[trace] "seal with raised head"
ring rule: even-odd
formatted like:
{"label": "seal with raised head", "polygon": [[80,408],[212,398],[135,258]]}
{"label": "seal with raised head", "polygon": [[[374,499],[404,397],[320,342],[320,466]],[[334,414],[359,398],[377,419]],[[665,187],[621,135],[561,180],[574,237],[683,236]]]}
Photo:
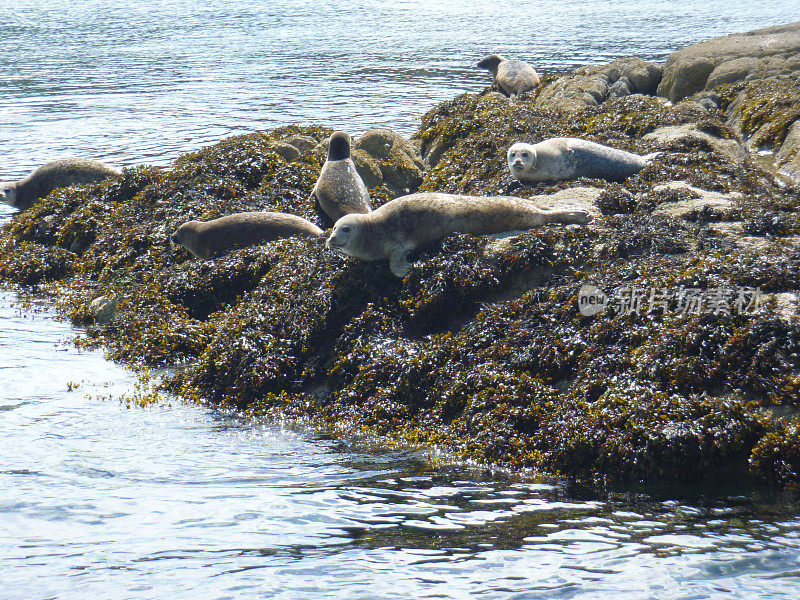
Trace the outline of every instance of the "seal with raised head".
{"label": "seal with raised head", "polygon": [[439,193],[417,193],[397,198],[368,214],[349,214],[337,221],[326,245],[333,250],[363,260],[370,261],[388,258],[391,271],[398,277],[404,277],[410,270],[409,253],[417,248],[444,238],[452,233],[489,234],[530,229],[551,223],[574,224],[587,224],[592,218],[584,210],[546,210],[525,199],[507,196],[482,197]]}
{"label": "seal with raised head", "polygon": [[507,160],[509,169],[514,179],[531,182],[568,180],[582,177],[599,178],[614,181],[620,181],[642,170],[658,153],[654,153],[643,156],[578,138],[551,138],[535,144],[530,144],[519,142],[513,144],[507,151]]}
{"label": "seal with raised head", "polygon": [[277,212],[248,212],[234,214],[204,222],[194,220],[182,224],[170,237],[173,243],[182,245],[198,258],[206,259],[229,251],[255,245],[260,245],[270,241],[294,236],[317,237],[324,233],[321,229],[309,221],[298,216]]}
{"label": "seal with raised head", "polygon": [[518,96],[535,88],[539,83],[539,77],[534,68],[523,61],[515,59],[506,59],[499,55],[494,54],[488,56],[477,63],[478,67],[490,71],[494,81],[503,93],[507,95],[513,100]]}
{"label": "seal with raised head", "polygon": [[36,169],[25,178],[12,183],[0,186],[0,200],[20,210],[25,210],[37,201],[45,197],[55,189],[73,185],[99,182],[109,177],[119,175],[121,171],[97,161],[78,158],[67,158],[50,162]]}
{"label": "seal with raised head", "polygon": [[351,156],[351,146],[349,134],[338,131],[332,134],[329,145],[327,158],[311,194],[325,213],[334,221],[347,214],[354,213],[369,213],[372,209],[368,191],[357,171]]}

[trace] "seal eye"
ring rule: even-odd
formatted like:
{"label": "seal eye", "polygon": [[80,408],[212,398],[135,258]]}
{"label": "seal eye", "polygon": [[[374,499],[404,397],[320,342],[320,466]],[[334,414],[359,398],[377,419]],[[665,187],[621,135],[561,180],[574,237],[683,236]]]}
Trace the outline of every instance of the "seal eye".
{"label": "seal eye", "polygon": [[523,158],[528,158],[529,154],[527,152],[523,152],[522,155]]}
{"label": "seal eye", "polygon": [[348,233],[351,231],[351,227],[346,225],[341,227],[341,231],[344,233]]}

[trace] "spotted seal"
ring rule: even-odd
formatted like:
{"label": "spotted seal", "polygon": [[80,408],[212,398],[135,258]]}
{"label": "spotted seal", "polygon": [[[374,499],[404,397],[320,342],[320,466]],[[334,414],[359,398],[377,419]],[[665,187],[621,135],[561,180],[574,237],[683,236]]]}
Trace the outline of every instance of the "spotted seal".
{"label": "spotted seal", "polygon": [[372,210],[369,194],[351,158],[351,146],[349,134],[339,131],[331,135],[327,158],[311,194],[325,213],[334,221],[347,214],[354,213],[367,213]]}
{"label": "spotted seal", "polygon": [[490,71],[496,84],[501,90],[513,100],[518,96],[535,88],[539,83],[539,77],[533,67],[523,61],[515,59],[506,59],[499,55],[495,54],[486,57],[477,63],[478,67]]}
{"label": "spotted seal", "polygon": [[531,182],[568,180],[582,177],[599,178],[615,181],[620,181],[642,170],[658,153],[643,156],[578,138],[551,138],[535,144],[515,143],[507,151],[507,161],[512,177],[519,180]]}
{"label": "spotted seal", "polygon": [[525,199],[506,196],[481,197],[438,193],[417,193],[397,198],[368,214],[352,214],[344,216],[336,222],[326,245],[333,250],[366,261],[378,260],[388,258],[391,271],[398,277],[404,277],[410,270],[409,253],[420,246],[439,240],[454,232],[477,234],[489,234],[534,228],[550,223],[588,223],[591,218],[587,212],[580,210],[546,210]]}
{"label": "spotted seal", "polygon": [[182,224],[170,237],[173,243],[182,245],[198,258],[206,259],[236,249],[262,244],[278,239],[295,236],[314,237],[320,236],[323,232],[320,228],[305,219],[291,214],[276,212],[248,212],[234,214],[204,222],[193,220]]}
{"label": "spotted seal", "polygon": [[55,189],[72,185],[99,182],[109,177],[119,175],[121,171],[97,161],[78,158],[67,158],[50,162],[37,168],[26,177],[18,181],[0,187],[0,200],[20,210],[25,210],[39,200],[45,197]]}

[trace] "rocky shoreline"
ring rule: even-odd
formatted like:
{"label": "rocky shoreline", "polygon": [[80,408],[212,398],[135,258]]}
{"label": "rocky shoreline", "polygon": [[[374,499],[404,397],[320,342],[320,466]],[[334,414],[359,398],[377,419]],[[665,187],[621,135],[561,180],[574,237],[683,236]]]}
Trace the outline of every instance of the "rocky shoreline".
{"label": "rocky shoreline", "polygon": [[[416,190],[528,197],[548,206],[579,205],[596,215],[590,227],[549,227],[502,239],[457,234],[420,253],[409,276],[399,281],[384,263],[361,263],[332,254],[320,240],[287,239],[202,262],[167,240],[182,222],[257,209],[289,212],[330,228],[309,197],[324,160],[329,128],[288,126],[270,132],[235,137],[179,158],[170,171],[140,166],[102,184],[58,190],[5,225],[0,233],[0,281],[51,293],[67,316],[86,327],[85,343],[105,346],[113,359],[133,364],[177,366],[162,384],[176,394],[258,414],[286,414],[407,443],[442,447],[459,458],[577,477],[700,479],[736,474],[784,485],[800,484],[800,183],[800,107],[800,23],[706,42],[678,51],[662,66],[632,58],[543,78],[538,89],[513,103],[495,90],[461,95],[428,111],[411,141],[387,130],[371,130],[355,142],[353,157],[376,206]],[[638,153],[661,152],[652,165],[620,184],[591,179],[525,186],[509,177],[504,151],[515,141],[533,142],[556,136],[580,137]],[[588,317],[578,311],[578,299],[585,284],[622,298],[625,290],[642,290],[639,309],[612,307]],[[739,290],[760,294],[761,310],[735,310]],[[684,290],[653,311],[654,290]],[[775,170],[764,170],[757,159],[761,150],[774,152]],[[690,310],[679,310],[687,289],[703,299]]]}

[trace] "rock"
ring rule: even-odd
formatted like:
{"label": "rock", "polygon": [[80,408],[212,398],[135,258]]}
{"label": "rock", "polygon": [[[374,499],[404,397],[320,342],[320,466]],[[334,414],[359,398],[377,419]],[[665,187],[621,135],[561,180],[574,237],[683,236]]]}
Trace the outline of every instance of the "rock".
{"label": "rock", "polygon": [[355,164],[357,171],[367,188],[373,188],[379,186],[383,183],[383,175],[377,161],[365,151],[360,149],[356,149],[352,151],[351,156]]}
{"label": "rock", "polygon": [[616,82],[609,87],[608,92],[609,97],[622,97],[630,95],[631,93],[629,85],[626,82],[627,78],[622,78]]}
{"label": "rock", "polygon": [[578,209],[587,211],[596,219],[601,216],[601,210],[597,203],[598,197],[602,194],[604,190],[600,188],[590,187],[576,187],[567,189],[548,195],[538,195],[531,198],[536,205],[546,209]]}
{"label": "rock", "polygon": [[742,197],[740,193],[725,194],[701,189],[690,185],[683,181],[672,181],[653,187],[653,193],[674,192],[682,193],[684,199],[665,202],[660,205],[652,212],[675,218],[690,218],[698,214],[714,216],[722,216],[721,213],[728,212],[732,207],[734,201]]}
{"label": "rock", "polygon": [[674,52],[666,62],[657,93],[675,102],[702,90],[724,83],[733,83],[763,69],[769,73],[788,72],[797,72],[800,65],[800,22],[772,27],[744,33],[730,35],[695,44]]}
{"label": "rock", "polygon": [[796,292],[785,292],[772,295],[775,301],[775,311],[778,317],[784,320],[789,321],[796,319],[800,316],[800,295]]}
{"label": "rock", "polygon": [[288,161],[293,161],[300,157],[300,151],[294,146],[288,143],[281,141],[279,141],[272,144],[272,146],[277,153]]}
{"label": "rock", "polygon": [[537,96],[534,106],[538,108],[551,108],[564,112],[573,112],[597,105],[605,99],[608,93],[609,82],[606,76],[601,72],[595,72],[597,67],[584,67],[545,86]]}
{"label": "rock", "polygon": [[721,101],[720,95],[712,91],[705,91],[698,94],[694,97],[695,101],[707,111],[719,109]]}
{"label": "rock", "polygon": [[117,297],[114,293],[109,295],[103,295],[96,298],[89,304],[89,311],[93,316],[97,323],[103,325],[110,323],[114,318],[117,306]]}
{"label": "rock", "polygon": [[329,148],[330,138],[326,138],[321,141],[313,148],[312,152],[316,154],[321,154],[327,156],[328,148]]}
{"label": "rock", "polygon": [[662,75],[662,67],[654,63],[646,61],[636,57],[629,57],[627,58],[619,59],[609,64],[607,72],[609,79],[612,83],[621,80],[625,81],[626,85],[631,89],[631,93],[638,93],[648,95],[654,95]]}
{"label": "rock", "polygon": [[733,130],[738,131],[752,148],[779,151],[793,123],[800,119],[800,77],[792,76],[783,76],[764,79],[754,79],[734,85],[728,91],[725,104],[726,122]]}
{"label": "rock", "polygon": [[746,78],[752,72],[763,66],[765,60],[751,57],[744,57],[724,62],[715,68],[710,74],[705,84],[705,88],[710,90],[719,85],[735,82]]}
{"label": "rock", "polygon": [[698,125],[694,123],[662,127],[642,137],[642,141],[653,141],[667,150],[671,145],[685,142],[705,144],[732,162],[739,164],[743,163],[747,155],[747,150],[734,140],[719,138],[708,133],[697,129]]}
{"label": "rock", "polygon": [[707,230],[719,236],[727,236],[740,237],[745,235],[744,224],[742,221],[723,221],[719,222],[715,222],[708,225]]}
{"label": "rock", "polygon": [[415,192],[422,181],[424,165],[415,145],[401,135],[386,129],[370,129],[355,144],[356,148],[364,152],[375,160],[382,175],[383,181],[393,194],[405,194]]}
{"label": "rock", "polygon": [[655,91],[661,76],[661,66],[633,57],[618,60],[606,65],[593,65],[582,67],[544,86],[538,95],[534,105],[543,108],[552,108],[565,112],[572,112],[596,105],[602,102],[608,97],[620,97],[636,93],[652,95]]}
{"label": "rock", "polygon": [[790,128],[784,141],[780,149],[776,155],[776,164],[780,172],[789,176],[796,180],[800,180],[800,120],[796,120]]}
{"label": "rock", "polygon": [[319,142],[310,136],[300,135],[293,135],[282,139],[281,141],[291,145],[298,149],[300,153],[304,153],[315,148]]}
{"label": "rock", "polygon": [[693,100],[685,100],[680,102],[673,107],[673,110],[681,115],[682,119],[687,121],[694,120],[700,120],[706,117],[707,109],[704,105],[697,101]]}

